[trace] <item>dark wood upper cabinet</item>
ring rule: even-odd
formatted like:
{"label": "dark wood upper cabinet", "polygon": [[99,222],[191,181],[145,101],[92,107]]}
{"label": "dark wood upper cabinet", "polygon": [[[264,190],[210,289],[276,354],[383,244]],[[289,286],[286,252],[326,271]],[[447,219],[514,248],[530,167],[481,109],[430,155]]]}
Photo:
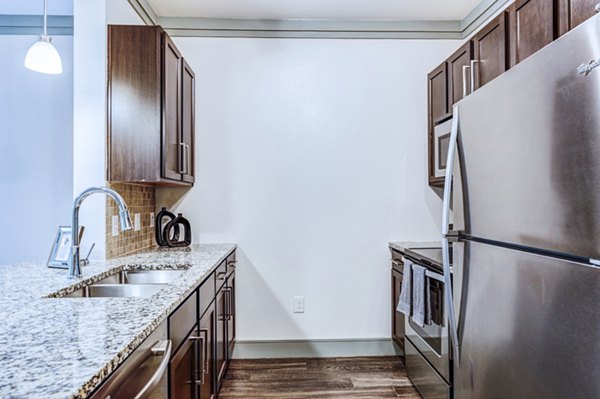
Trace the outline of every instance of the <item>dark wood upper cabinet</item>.
{"label": "dark wood upper cabinet", "polygon": [[558,16],[559,30],[558,34],[561,35],[576,27],[597,13],[596,8],[595,8],[600,2],[597,0],[558,0]]}
{"label": "dark wood upper cabinet", "polygon": [[523,60],[552,42],[558,36],[558,13],[556,0],[517,0],[509,8],[510,65],[515,66]]}
{"label": "dark wood upper cabinet", "polygon": [[181,163],[182,155],[180,154],[181,132],[181,78],[182,56],[172,41],[167,35],[163,35],[164,44],[163,45],[163,135],[163,160],[162,164],[164,177],[170,179],[177,180],[181,180]]}
{"label": "dark wood upper cabinet", "polygon": [[181,88],[182,92],[181,123],[182,128],[181,141],[182,146],[181,150],[182,157],[181,161],[182,177],[185,182],[194,183],[194,169],[195,167],[194,158],[195,116],[195,73],[184,59],[182,65],[182,83]]}
{"label": "dark wood upper cabinet", "polygon": [[448,116],[449,112],[447,92],[447,65],[445,61],[428,75],[428,89],[429,111],[429,121],[431,126],[441,119],[443,119]]}
{"label": "dark wood upper cabinet", "polygon": [[434,167],[434,161],[432,156],[433,152],[433,136],[435,125],[441,120],[448,118],[450,110],[448,98],[448,73],[447,62],[445,62],[428,74],[428,146],[429,160],[428,164],[429,184],[434,185],[438,185],[443,184],[443,179],[435,178]]}
{"label": "dark wood upper cabinet", "polygon": [[502,12],[487,25],[476,34],[473,39],[474,52],[475,56],[474,77],[475,85],[474,90],[476,90],[500,75],[508,69],[508,34],[506,13]]}
{"label": "dark wood upper cabinet", "polygon": [[449,112],[452,112],[452,106],[463,98],[465,94],[469,93],[471,89],[470,80],[470,65],[473,58],[473,46],[471,41],[469,41],[459,49],[447,60],[448,70],[448,98],[449,102],[448,106]]}
{"label": "dark wood upper cabinet", "polygon": [[108,88],[107,177],[108,181],[139,183],[159,185],[190,185],[194,183],[193,168],[194,146],[194,73],[170,38],[160,26],[140,26],[108,25]]}

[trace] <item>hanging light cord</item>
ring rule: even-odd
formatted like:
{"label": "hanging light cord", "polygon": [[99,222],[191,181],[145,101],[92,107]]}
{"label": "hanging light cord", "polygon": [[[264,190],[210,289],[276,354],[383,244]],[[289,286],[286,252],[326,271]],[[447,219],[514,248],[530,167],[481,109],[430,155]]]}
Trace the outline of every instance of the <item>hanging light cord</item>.
{"label": "hanging light cord", "polygon": [[44,0],[44,6],[43,25],[43,35],[46,36],[47,36],[47,2],[48,1]]}

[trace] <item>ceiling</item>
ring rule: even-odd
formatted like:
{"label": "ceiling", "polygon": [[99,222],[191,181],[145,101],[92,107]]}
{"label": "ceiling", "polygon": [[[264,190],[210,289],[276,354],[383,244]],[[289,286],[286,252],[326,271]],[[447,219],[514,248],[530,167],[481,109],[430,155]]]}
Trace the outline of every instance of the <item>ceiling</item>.
{"label": "ceiling", "polygon": [[162,17],[236,18],[251,19],[322,19],[345,20],[388,20],[421,21],[462,20],[482,0],[148,0],[157,14]]}

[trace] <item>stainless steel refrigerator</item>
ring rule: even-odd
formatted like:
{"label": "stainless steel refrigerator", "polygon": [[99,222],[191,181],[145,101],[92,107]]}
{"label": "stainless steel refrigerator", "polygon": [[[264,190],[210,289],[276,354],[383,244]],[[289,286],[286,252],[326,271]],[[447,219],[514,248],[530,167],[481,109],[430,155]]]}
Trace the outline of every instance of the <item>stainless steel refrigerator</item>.
{"label": "stainless steel refrigerator", "polygon": [[[444,196],[444,260],[446,281],[450,281],[450,259],[452,263],[453,290],[446,290],[454,357],[454,397],[458,399],[517,398],[571,399],[580,398],[600,398],[600,66],[600,25],[600,16],[596,16],[456,104]],[[449,240],[453,247],[451,260],[447,251]]]}

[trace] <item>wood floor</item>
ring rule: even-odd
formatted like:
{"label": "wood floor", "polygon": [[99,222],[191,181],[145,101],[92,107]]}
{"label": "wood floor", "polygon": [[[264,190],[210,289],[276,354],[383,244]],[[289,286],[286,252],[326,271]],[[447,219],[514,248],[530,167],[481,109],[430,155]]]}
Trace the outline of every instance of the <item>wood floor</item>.
{"label": "wood floor", "polygon": [[307,398],[327,398],[366,399],[393,398],[416,399],[421,398],[408,379],[402,358],[396,357],[362,357],[360,358],[331,358],[233,360],[230,365],[219,395],[221,399],[242,398],[246,399],[263,398],[298,399]]}

